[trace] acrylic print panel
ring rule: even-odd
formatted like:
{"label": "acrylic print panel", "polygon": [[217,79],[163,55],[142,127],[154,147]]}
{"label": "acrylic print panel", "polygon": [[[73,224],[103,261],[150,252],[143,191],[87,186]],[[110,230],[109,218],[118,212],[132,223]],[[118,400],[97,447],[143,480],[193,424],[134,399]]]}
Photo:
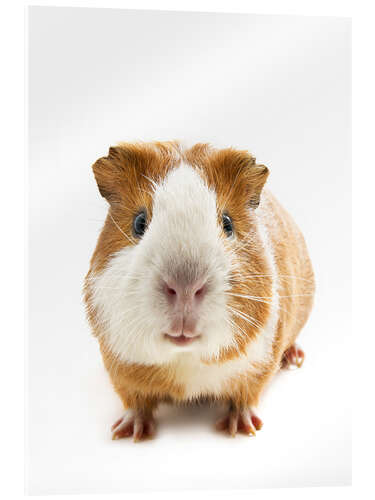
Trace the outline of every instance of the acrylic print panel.
{"label": "acrylic print panel", "polygon": [[[350,64],[351,34],[350,20],[341,18],[140,11],[107,9],[31,7],[28,12],[29,92],[29,273],[27,482],[29,494],[95,493],[160,490],[343,486],[351,483],[351,443],[348,359],[350,316]],[[87,325],[81,295],[82,282],[108,207],[99,194],[90,166],[118,141],[155,140],[181,139],[187,143],[203,142],[249,150],[270,169],[269,187],[295,219],[305,236],[316,274],[317,292],[313,313],[299,339],[307,355],[302,369],[279,374],[261,399],[259,410],[265,425],[255,438],[227,438],[212,430],[219,409],[203,407],[181,408],[162,406],[158,415],[158,432],[156,440],[135,444],[129,440],[111,441],[110,425],[121,415],[122,405],[112,388],[102,362],[98,346]]]}

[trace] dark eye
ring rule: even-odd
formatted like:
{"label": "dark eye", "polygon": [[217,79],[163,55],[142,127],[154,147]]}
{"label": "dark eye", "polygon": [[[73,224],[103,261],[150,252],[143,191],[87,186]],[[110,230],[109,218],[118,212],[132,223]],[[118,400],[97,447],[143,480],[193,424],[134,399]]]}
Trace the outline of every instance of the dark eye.
{"label": "dark eye", "polygon": [[233,235],[233,224],[232,220],[228,214],[223,214],[222,219],[222,221],[223,229],[227,236],[229,237]]}
{"label": "dark eye", "polygon": [[146,212],[144,211],[139,212],[134,218],[133,223],[133,232],[135,236],[139,238],[143,236],[145,232],[147,225],[147,221]]}

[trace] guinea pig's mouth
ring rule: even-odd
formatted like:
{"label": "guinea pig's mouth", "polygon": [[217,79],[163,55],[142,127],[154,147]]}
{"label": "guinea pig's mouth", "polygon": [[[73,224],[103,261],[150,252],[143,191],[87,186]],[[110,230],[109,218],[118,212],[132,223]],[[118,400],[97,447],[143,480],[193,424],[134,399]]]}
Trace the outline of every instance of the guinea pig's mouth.
{"label": "guinea pig's mouth", "polygon": [[189,337],[182,334],[178,336],[168,335],[170,334],[164,334],[164,337],[175,344],[181,346],[185,346],[190,344],[200,338],[200,335]]}

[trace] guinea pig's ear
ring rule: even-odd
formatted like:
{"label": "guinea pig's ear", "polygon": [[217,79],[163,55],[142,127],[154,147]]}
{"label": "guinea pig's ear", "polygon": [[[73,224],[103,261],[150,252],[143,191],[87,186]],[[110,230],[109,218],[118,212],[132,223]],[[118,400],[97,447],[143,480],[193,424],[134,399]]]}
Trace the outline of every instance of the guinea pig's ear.
{"label": "guinea pig's ear", "polygon": [[119,187],[124,177],[124,166],[122,160],[121,148],[117,147],[111,147],[109,150],[108,156],[100,158],[94,163],[92,167],[100,194],[110,203],[116,200],[119,194]]}
{"label": "guinea pig's ear", "polygon": [[260,202],[261,192],[268,177],[269,171],[267,167],[263,165],[259,165],[252,163],[248,168],[247,174],[250,190],[249,203],[251,208],[257,208]]}

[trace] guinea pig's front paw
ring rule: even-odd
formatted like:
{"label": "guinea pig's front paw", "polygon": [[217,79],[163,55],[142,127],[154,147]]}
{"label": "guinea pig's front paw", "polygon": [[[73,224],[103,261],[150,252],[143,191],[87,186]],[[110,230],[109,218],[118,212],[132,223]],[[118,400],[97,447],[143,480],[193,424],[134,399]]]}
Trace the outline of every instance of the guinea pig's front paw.
{"label": "guinea pig's front paw", "polygon": [[122,418],[116,421],[111,428],[112,434],[112,439],[115,440],[133,436],[134,442],[154,437],[156,428],[154,419],[151,413],[146,414],[142,412],[129,409],[125,413]]}
{"label": "guinea pig's front paw", "polygon": [[252,407],[248,407],[243,409],[239,409],[231,407],[227,415],[217,421],[216,426],[216,430],[227,432],[233,437],[240,432],[250,436],[255,436],[257,431],[261,429],[263,425],[263,423],[257,415]]}
{"label": "guinea pig's front paw", "polygon": [[300,368],[304,361],[305,356],[304,351],[296,344],[291,345],[284,353],[281,362],[281,368],[285,369],[289,369],[293,367]]}

